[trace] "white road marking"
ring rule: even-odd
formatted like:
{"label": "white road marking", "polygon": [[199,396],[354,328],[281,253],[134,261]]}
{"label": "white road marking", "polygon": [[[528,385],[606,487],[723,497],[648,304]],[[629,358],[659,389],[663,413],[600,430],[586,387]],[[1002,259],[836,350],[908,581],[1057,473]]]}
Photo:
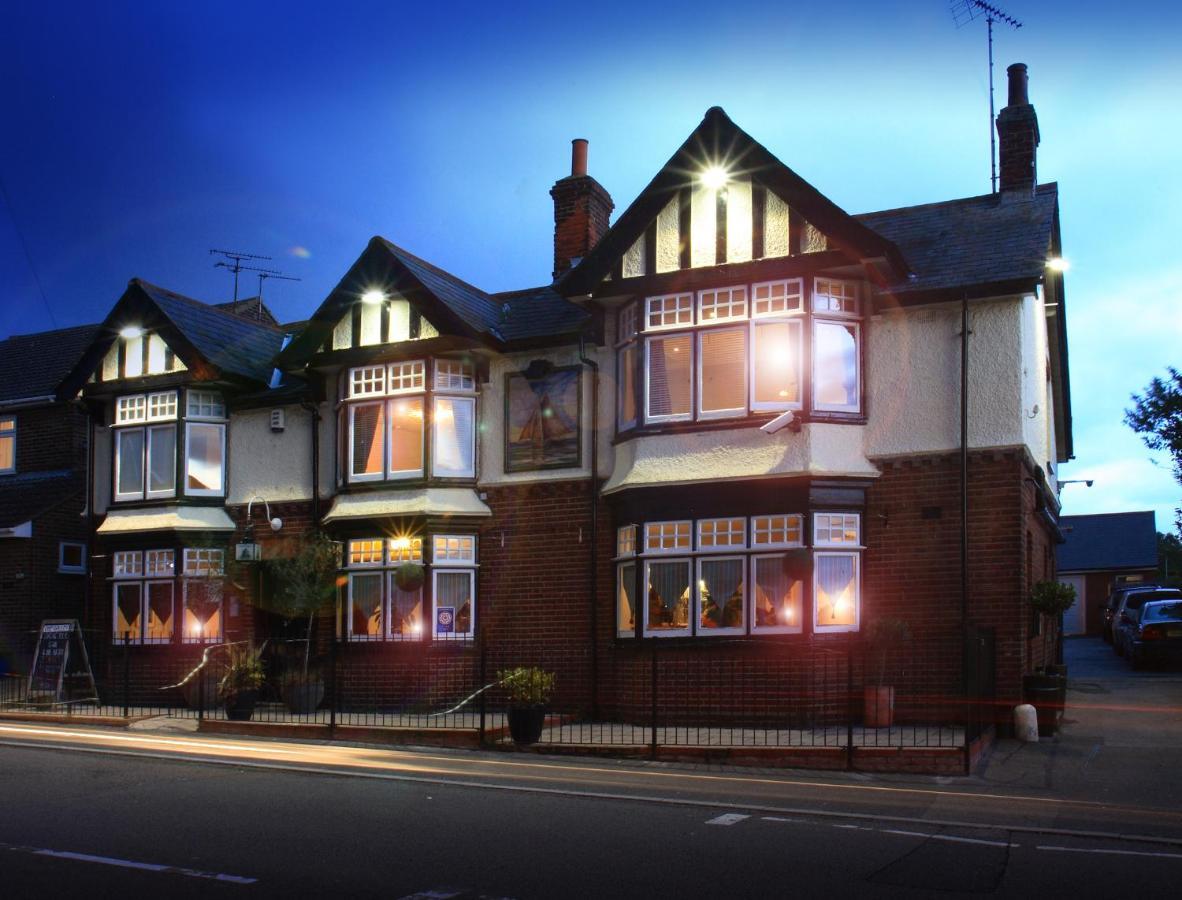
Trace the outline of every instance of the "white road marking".
{"label": "white road marking", "polygon": [[1080,848],[1040,845],[1035,848],[1042,851],[1052,851],[1112,855],[1148,857],[1182,859],[1182,854],[1158,852],[1087,848]]}
{"label": "white road marking", "polygon": [[707,825],[730,826],[734,825],[751,817],[745,814],[727,813],[716,817],[706,822]]}
{"label": "white road marking", "polygon": [[22,846],[0,842],[0,849],[37,856],[72,860],[167,874],[176,874],[185,876],[238,884],[253,884],[257,882],[257,878],[220,873],[208,872],[181,867],[68,851]]}

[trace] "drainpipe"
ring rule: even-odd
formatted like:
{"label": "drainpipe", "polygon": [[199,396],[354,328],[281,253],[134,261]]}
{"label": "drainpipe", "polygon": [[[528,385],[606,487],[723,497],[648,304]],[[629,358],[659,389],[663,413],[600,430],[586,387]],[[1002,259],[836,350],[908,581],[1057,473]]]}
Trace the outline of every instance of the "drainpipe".
{"label": "drainpipe", "polygon": [[968,351],[969,347],[968,304],[967,293],[962,296],[960,336],[961,340],[960,429],[960,492],[961,522],[960,545],[960,611],[962,638],[962,685],[967,696],[969,677],[967,668],[968,612],[968,592],[969,588],[968,569],[968,514],[969,510],[968,489]]}
{"label": "drainpipe", "polygon": [[598,659],[598,523],[598,498],[600,488],[598,470],[598,447],[599,379],[599,364],[586,355],[586,335],[579,335],[579,359],[591,372],[591,418],[590,483],[591,505],[589,567],[588,577],[590,592],[590,623],[591,713],[593,721],[598,719],[599,706]]}
{"label": "drainpipe", "polygon": [[92,410],[86,407],[86,456],[87,462],[85,475],[86,505],[86,574],[83,593],[83,623],[84,633],[91,623],[93,594],[93,570],[95,519],[94,475],[95,463],[95,450],[93,437],[94,417]]}
{"label": "drainpipe", "polygon": [[311,417],[312,496],[312,519],[314,528],[319,528],[320,520],[319,472],[320,463],[319,456],[319,430],[321,418],[317,404],[307,401],[301,401],[301,408],[309,412]]}

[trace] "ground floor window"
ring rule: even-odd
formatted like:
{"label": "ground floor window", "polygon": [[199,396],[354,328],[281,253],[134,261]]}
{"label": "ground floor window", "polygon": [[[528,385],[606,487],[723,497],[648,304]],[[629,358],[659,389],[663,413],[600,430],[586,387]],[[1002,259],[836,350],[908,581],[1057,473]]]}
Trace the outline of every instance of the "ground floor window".
{"label": "ground floor window", "polygon": [[224,550],[208,548],[186,548],[181,551],[182,561],[179,573],[176,563],[177,551],[170,548],[118,551],[112,554],[112,638],[117,643],[144,644],[168,644],[173,642],[178,632],[183,643],[210,643],[223,641],[224,609]]}
{"label": "ground floor window", "polygon": [[[616,584],[616,632],[618,637],[651,636],[697,636],[803,634],[806,620],[814,633],[856,631],[860,622],[861,590],[860,514],[827,512],[812,515],[812,542],[806,541],[805,516],[796,513],[696,520],[691,528],[688,522],[645,522],[620,528],[617,537]],[[640,556],[631,537],[639,530],[648,536]],[[675,542],[657,539],[673,532],[683,537]]]}

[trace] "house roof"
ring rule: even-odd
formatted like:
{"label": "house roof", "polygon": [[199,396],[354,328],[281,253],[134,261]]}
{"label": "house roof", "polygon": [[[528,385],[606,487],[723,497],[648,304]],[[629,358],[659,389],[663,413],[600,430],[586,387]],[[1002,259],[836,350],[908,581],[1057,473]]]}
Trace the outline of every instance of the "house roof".
{"label": "house roof", "polygon": [[1055,550],[1059,572],[1156,569],[1158,562],[1155,514],[1152,510],[1121,513],[1068,516],[1060,517],[1059,524],[1067,540]]}
{"label": "house roof", "polygon": [[1027,280],[1035,284],[1043,279],[1053,236],[1057,204],[1057,183],[1040,184],[1032,201],[1016,201],[993,194],[861,214],[854,217],[898,246],[915,276],[890,288],[892,294],[910,294]]}
{"label": "house roof", "polygon": [[491,296],[501,309],[502,319],[499,328],[506,341],[527,340],[532,338],[573,333],[581,330],[590,318],[589,312],[565,299],[550,285],[530,289],[499,293]]}
{"label": "house roof", "polygon": [[98,332],[99,325],[85,325],[63,329],[9,337],[0,343],[0,403],[10,403],[28,398],[40,398],[54,395],[57,386],[78,360]]}
{"label": "house roof", "polygon": [[24,473],[4,477],[0,482],[0,528],[7,528],[34,520],[44,513],[71,497],[83,494],[85,490],[84,475],[69,470]]}
{"label": "house roof", "polygon": [[221,303],[209,304],[214,308],[229,312],[240,317],[261,322],[274,327],[281,327],[279,322],[259,296]]}

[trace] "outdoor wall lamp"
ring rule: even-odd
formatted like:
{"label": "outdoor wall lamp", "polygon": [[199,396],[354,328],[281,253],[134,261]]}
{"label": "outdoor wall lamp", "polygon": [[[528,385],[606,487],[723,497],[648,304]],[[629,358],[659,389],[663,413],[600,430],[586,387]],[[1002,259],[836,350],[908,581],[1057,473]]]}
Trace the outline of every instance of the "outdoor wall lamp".
{"label": "outdoor wall lamp", "polygon": [[271,517],[268,500],[267,502],[263,497],[255,496],[248,501],[246,529],[249,532],[253,530],[252,513],[253,503],[257,501],[264,504],[266,515],[272,531],[277,532],[283,527],[283,521],[278,517]]}

